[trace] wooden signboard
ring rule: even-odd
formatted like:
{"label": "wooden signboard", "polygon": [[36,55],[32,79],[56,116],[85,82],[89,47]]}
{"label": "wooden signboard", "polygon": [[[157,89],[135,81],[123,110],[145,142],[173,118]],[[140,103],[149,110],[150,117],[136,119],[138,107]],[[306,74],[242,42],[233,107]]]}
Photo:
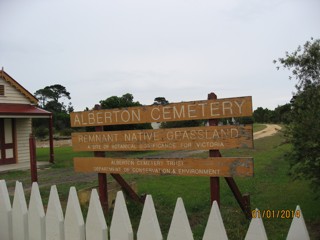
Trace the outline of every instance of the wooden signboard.
{"label": "wooden signboard", "polygon": [[253,176],[253,158],[225,158],[221,157],[217,158],[208,158],[204,159],[202,158],[196,159],[192,158],[176,159],[131,159],[105,158],[93,157],[91,158],[74,158],[74,168],[76,172],[90,172],[105,173],[128,174],[166,175],[187,176],[210,176],[208,177],[217,176],[229,177],[238,176]]}
{"label": "wooden signboard", "polygon": [[[157,105],[133,107],[114,109],[100,109],[99,105],[95,105],[95,110],[70,113],[71,127],[84,127],[95,126],[96,132],[72,133],[72,143],[74,151],[93,151],[95,156],[87,158],[74,157],[74,168],[76,172],[98,172],[100,202],[107,210],[107,193],[106,174],[109,173],[129,194],[133,199],[143,202],[142,198],[137,195],[119,174],[127,174],[172,175],[177,176],[205,176],[210,177],[211,203],[215,200],[220,204],[220,196],[219,177],[226,177],[227,182],[241,207],[250,216],[246,203],[233,179],[234,176],[253,176],[253,158],[222,157],[218,149],[253,147],[252,125],[242,126],[232,125],[218,126],[218,119],[224,118],[252,116],[252,100],[251,96],[220,99],[214,93],[210,93],[207,100]],[[145,151],[147,150],[209,150],[209,158],[151,159],[133,159],[105,158],[105,151]],[[152,130],[104,131],[102,126],[128,124],[134,124],[191,120],[203,120],[208,118],[209,126],[203,127],[179,128]]]}
{"label": "wooden signboard", "polygon": [[97,110],[78,112],[74,112],[70,113],[71,125],[73,127],[100,126],[109,125],[130,124],[177,121],[222,118],[252,116],[252,99],[249,95],[248,97],[244,97],[230,98],[210,100],[187,102],[167,104],[168,105],[156,105],[137,107],[133,107],[117,109]]}
{"label": "wooden signboard", "polygon": [[157,150],[200,150],[219,149],[242,148],[253,148],[252,125],[243,126],[229,125],[227,126],[216,126],[181,128],[150,130],[113,131],[105,132],[92,132],[72,133],[72,145],[74,151],[134,151]]}

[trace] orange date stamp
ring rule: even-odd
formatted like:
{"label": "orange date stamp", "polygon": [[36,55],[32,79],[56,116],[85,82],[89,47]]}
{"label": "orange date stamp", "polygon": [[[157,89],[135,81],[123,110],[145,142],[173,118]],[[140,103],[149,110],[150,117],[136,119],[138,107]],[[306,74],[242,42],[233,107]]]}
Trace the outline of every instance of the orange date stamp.
{"label": "orange date stamp", "polygon": [[295,217],[300,219],[301,213],[298,209],[297,211],[293,210],[286,209],[276,210],[266,209],[268,210],[262,210],[254,209],[256,210],[252,210],[252,218],[257,218],[270,219],[274,218],[283,219],[291,219]]}

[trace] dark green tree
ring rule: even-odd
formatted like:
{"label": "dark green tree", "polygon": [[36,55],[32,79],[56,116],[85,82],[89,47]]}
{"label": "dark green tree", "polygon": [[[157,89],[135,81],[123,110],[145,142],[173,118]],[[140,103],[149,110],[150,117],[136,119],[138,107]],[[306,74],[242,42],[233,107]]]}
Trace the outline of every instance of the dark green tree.
{"label": "dark green tree", "polygon": [[154,99],[154,101],[153,105],[165,105],[169,103],[169,101],[167,101],[165,97],[158,97]]}
{"label": "dark green tree", "polygon": [[292,104],[290,103],[289,103],[276,107],[273,114],[274,118],[273,121],[274,123],[278,123],[289,124],[291,120],[291,112]]}
{"label": "dark green tree", "polygon": [[[116,96],[112,96],[104,100],[101,100],[100,103],[102,109],[103,109],[124,108],[142,106],[139,101],[133,101],[134,98],[132,94],[128,93],[127,93],[120,97]],[[152,128],[150,123],[146,123],[144,124],[134,124],[122,125],[106,126],[103,128],[107,131],[124,130],[145,129],[150,129]]]}
{"label": "dark green tree", "polygon": [[[47,86],[42,89],[37,90],[34,95],[39,99],[39,103],[40,107],[44,109],[53,113],[53,118],[54,126],[55,130],[61,131],[62,130],[70,127],[70,120],[69,113],[73,111],[73,107],[70,101],[67,106],[63,101],[64,99],[70,100],[71,98],[70,94],[65,87],[59,84],[53,84],[55,85]],[[42,119],[34,119],[33,124],[34,128],[47,127],[47,122]]]}
{"label": "dark green tree", "polygon": [[130,107],[141,106],[140,102],[134,102],[133,100],[134,98],[132,94],[128,93],[127,93],[120,97],[116,96],[112,96],[104,100],[101,100],[100,102],[102,110],[103,109],[121,108]]}
{"label": "dark green tree", "polygon": [[287,52],[285,58],[281,58],[273,62],[280,64],[277,68],[279,69],[281,65],[286,69],[290,69],[292,74],[289,79],[294,78],[298,81],[296,85],[297,91],[292,98],[291,121],[287,129],[286,133],[288,140],[292,145],[292,149],[288,155],[288,159],[290,162],[292,175],[296,178],[302,178],[309,179],[312,185],[316,190],[320,190],[320,102],[320,39],[315,40],[311,39],[305,43],[303,47],[299,46],[297,50],[291,53]]}
{"label": "dark green tree", "polygon": [[54,112],[59,112],[59,113],[63,112],[68,113],[72,111],[73,111],[73,109],[70,102],[68,106],[67,106],[61,101],[65,98],[69,100],[71,99],[70,94],[66,89],[65,87],[59,84],[54,84],[56,85],[46,86],[45,88],[37,90],[35,93],[35,97],[39,98],[40,103],[40,107],[47,110],[56,113]]}
{"label": "dark green tree", "polygon": [[273,111],[266,108],[258,107],[253,113],[254,122],[259,123],[268,123],[273,122],[274,115]]}
{"label": "dark green tree", "polygon": [[243,117],[239,118],[235,118],[235,123],[238,124],[253,124],[254,122],[254,118],[252,117]]}

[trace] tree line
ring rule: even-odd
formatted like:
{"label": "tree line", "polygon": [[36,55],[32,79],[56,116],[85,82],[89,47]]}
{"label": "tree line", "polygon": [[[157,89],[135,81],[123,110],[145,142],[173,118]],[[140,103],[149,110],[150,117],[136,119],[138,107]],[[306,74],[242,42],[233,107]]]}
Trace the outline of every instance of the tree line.
{"label": "tree line", "polygon": [[[65,101],[71,100],[71,95],[63,85],[55,84],[36,91],[35,95],[39,100],[39,107],[44,109],[53,113],[54,131],[64,136],[69,136],[73,130],[70,128],[70,118],[69,113],[74,111],[74,109],[71,102],[65,103]],[[220,124],[241,124],[264,123],[278,123],[289,124],[291,117],[291,102],[282,106],[278,106],[275,110],[270,110],[266,108],[259,107],[253,112],[253,116],[249,117],[230,119],[220,119]],[[101,109],[121,108],[141,106],[143,105],[138,101],[134,101],[134,97],[131,93],[127,93],[121,96],[112,96],[99,101]],[[160,128],[170,128],[193,127],[207,124],[205,120],[190,120],[192,121],[163,122],[160,124]],[[42,138],[46,137],[48,133],[47,121],[40,119],[35,119],[33,123],[35,133],[37,137]],[[147,124],[122,125],[110,126],[105,126],[104,129],[109,131],[120,130],[148,129],[152,128],[151,124],[145,123]],[[153,105],[165,105],[171,103],[164,97],[155,97]],[[83,110],[90,110],[88,107]]]}

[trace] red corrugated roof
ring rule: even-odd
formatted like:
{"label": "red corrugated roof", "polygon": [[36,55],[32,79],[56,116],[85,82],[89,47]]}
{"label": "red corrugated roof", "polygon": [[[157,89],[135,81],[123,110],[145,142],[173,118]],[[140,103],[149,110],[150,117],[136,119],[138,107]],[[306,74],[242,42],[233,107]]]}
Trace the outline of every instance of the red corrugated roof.
{"label": "red corrugated roof", "polygon": [[19,115],[36,116],[50,116],[52,113],[45,110],[41,109],[36,106],[27,104],[10,104],[0,103],[0,115],[14,115],[21,116]]}

